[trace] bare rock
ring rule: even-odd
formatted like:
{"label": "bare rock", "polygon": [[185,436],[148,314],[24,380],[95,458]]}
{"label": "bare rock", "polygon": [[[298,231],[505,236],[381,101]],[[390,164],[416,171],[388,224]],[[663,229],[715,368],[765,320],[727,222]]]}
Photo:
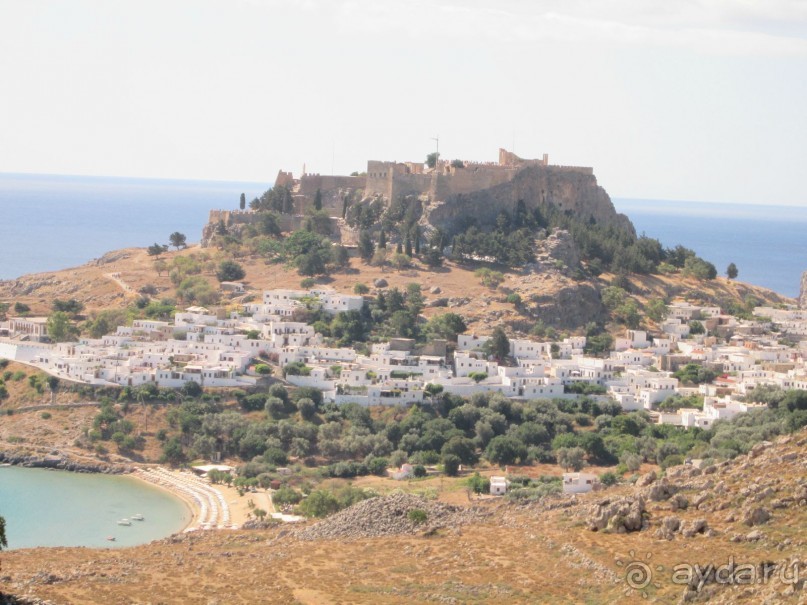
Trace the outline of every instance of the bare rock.
{"label": "bare rock", "polygon": [[373,283],[375,288],[385,288],[389,285],[388,284],[387,280],[383,278],[376,278]]}
{"label": "bare rock", "polygon": [[770,520],[771,516],[769,511],[762,507],[755,507],[745,511],[742,521],[745,525],[751,526],[755,526],[763,524]]}
{"label": "bare rock", "polygon": [[681,524],[680,518],[673,516],[667,516],[662,520],[661,527],[656,531],[655,536],[660,539],[673,540],[675,534],[679,531]]}
{"label": "bare rock", "polygon": [[668,499],[678,491],[677,487],[669,483],[666,477],[665,477],[641,491],[642,496],[652,501],[663,501]]}
{"label": "bare rock", "polygon": [[759,530],[753,530],[744,536],[743,539],[750,542],[758,541],[764,538],[764,533]]}
{"label": "bare rock", "polygon": [[677,494],[670,498],[671,508],[672,511],[675,512],[679,510],[685,510],[689,507],[689,502],[687,498],[682,494]]}
{"label": "bare rock", "polygon": [[711,493],[704,491],[699,494],[694,498],[692,502],[692,506],[697,509],[704,503],[711,498]]}
{"label": "bare rock", "polygon": [[772,443],[768,441],[762,441],[751,448],[748,454],[749,459],[754,459],[758,457],[763,452],[772,446]]}
{"label": "bare rock", "polygon": [[440,287],[438,286],[434,286],[430,288],[429,292],[432,294],[440,294],[442,291]]}
{"label": "bare rock", "polygon": [[682,536],[689,539],[699,533],[704,533],[708,528],[707,519],[699,518],[683,525],[681,531]]}
{"label": "bare rock", "polygon": [[653,483],[657,478],[656,471],[651,471],[646,474],[639,477],[635,484],[636,487],[645,487]]}
{"label": "bare rock", "polygon": [[587,524],[590,530],[595,531],[607,529],[617,533],[622,533],[641,530],[643,526],[645,508],[644,499],[640,496],[621,498],[614,500],[607,499],[594,504],[588,509]]}

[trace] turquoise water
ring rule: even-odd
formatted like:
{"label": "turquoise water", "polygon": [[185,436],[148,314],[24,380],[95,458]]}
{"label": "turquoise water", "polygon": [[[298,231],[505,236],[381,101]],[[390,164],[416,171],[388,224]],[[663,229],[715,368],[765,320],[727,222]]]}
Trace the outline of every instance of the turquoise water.
{"label": "turquoise water", "polygon": [[[43,546],[121,547],[139,545],[181,531],[191,519],[191,512],[182,501],[163,491],[131,477],[96,474],[85,474],[14,467],[0,467],[0,515],[6,519],[6,533],[9,549]],[[117,521],[138,513],[145,517],[145,521],[132,521],[132,526],[118,526]],[[108,541],[106,536],[114,536],[116,541]]]}

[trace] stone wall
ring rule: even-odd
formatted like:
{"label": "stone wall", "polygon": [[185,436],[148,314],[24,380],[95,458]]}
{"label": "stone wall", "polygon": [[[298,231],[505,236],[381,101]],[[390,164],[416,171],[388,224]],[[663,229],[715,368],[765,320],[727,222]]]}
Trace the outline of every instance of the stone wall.
{"label": "stone wall", "polygon": [[598,185],[595,176],[581,169],[571,170],[550,166],[530,165],[518,171],[510,181],[482,190],[469,193],[458,193],[432,205],[427,210],[425,221],[452,234],[456,232],[456,226],[460,224],[463,217],[475,217],[480,224],[492,224],[502,210],[514,214],[518,200],[523,200],[528,208],[545,208],[551,205],[562,211],[569,211],[585,220],[592,219],[597,222],[626,229],[635,234],[635,230],[627,217],[617,213],[607,193]]}
{"label": "stone wall", "polygon": [[449,174],[437,174],[430,191],[430,197],[434,200],[445,200],[454,195],[465,194],[487,189],[508,182],[514,178],[518,169],[492,165],[470,165],[463,168],[453,168]]}

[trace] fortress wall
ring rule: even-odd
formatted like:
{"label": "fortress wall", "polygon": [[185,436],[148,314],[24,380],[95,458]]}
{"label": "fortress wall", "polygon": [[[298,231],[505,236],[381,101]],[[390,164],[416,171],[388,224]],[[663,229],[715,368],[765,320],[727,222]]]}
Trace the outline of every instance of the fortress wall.
{"label": "fortress wall", "polygon": [[432,174],[398,174],[393,177],[393,181],[391,187],[390,200],[403,196],[429,194],[432,187]]}
{"label": "fortress wall", "polygon": [[226,227],[233,224],[244,224],[251,223],[253,220],[254,212],[249,210],[210,210],[208,224],[216,225],[221,221],[223,221]]}
{"label": "fortress wall", "polygon": [[304,213],[312,208],[318,188],[322,195],[322,207],[333,216],[341,216],[344,195],[352,196],[353,192],[365,190],[367,177],[360,177],[325,175],[304,175],[300,181],[299,193],[295,194],[295,213]]}
{"label": "fortress wall", "polygon": [[593,175],[593,167],[566,166],[556,165],[551,165],[546,168],[552,171],[564,173],[574,173],[586,175]]}
{"label": "fortress wall", "polygon": [[462,169],[454,169],[450,175],[441,174],[437,176],[434,188],[431,192],[433,200],[443,200],[453,195],[469,193],[493,187],[509,181],[514,177],[515,170],[497,166],[470,166]]}
{"label": "fortress wall", "polygon": [[555,170],[551,167],[533,165],[521,169],[510,181],[496,185],[488,189],[466,193],[453,194],[440,203],[429,209],[427,220],[433,225],[453,234],[457,224],[461,224],[464,217],[473,216],[481,223],[493,224],[499,212],[504,210],[512,214],[515,210],[518,200],[523,200],[528,208],[545,208],[550,204],[562,211],[568,211],[586,219],[590,218],[600,223],[613,225],[634,232],[633,226],[626,217],[617,213],[606,192],[598,185],[594,176],[578,170],[571,171]]}
{"label": "fortress wall", "polygon": [[313,197],[319,188],[323,193],[330,190],[339,189],[365,189],[366,177],[354,176],[320,175],[303,175],[300,181],[299,193]]}

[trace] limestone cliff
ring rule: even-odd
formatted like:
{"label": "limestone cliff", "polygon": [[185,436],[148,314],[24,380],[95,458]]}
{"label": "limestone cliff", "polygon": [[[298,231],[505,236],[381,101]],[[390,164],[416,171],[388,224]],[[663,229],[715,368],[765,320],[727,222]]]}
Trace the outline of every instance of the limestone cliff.
{"label": "limestone cliff", "polygon": [[489,188],[467,193],[455,194],[431,203],[425,210],[424,222],[453,235],[467,223],[467,217],[473,217],[479,225],[492,225],[499,213],[504,210],[513,215],[519,200],[523,200],[528,209],[537,208],[545,212],[551,207],[563,212],[572,214],[584,220],[617,227],[635,235],[635,229],[627,216],[617,213],[606,191],[598,185],[593,173],[556,166],[529,165],[518,171],[510,181]]}

